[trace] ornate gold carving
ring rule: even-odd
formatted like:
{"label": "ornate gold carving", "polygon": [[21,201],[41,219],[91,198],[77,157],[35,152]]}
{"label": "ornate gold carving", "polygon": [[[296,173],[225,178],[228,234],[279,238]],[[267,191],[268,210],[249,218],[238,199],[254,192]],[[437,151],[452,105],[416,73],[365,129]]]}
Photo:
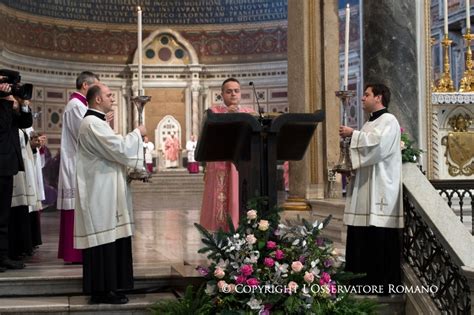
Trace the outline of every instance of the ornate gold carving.
{"label": "ornate gold carving", "polygon": [[459,113],[459,115],[451,117],[448,122],[454,131],[449,132],[448,135],[442,138],[441,144],[446,146],[446,151],[445,155],[446,159],[446,163],[448,166],[448,173],[453,177],[461,175],[470,176],[474,174],[474,132],[467,131],[472,122],[472,120],[468,114],[463,115]]}
{"label": "ornate gold carving", "polygon": [[460,114],[459,115],[450,117],[448,121],[448,123],[453,129],[453,131],[458,132],[467,132],[467,131],[469,127],[472,123],[472,121],[471,117],[467,114],[464,115]]}
{"label": "ornate gold carving", "polygon": [[444,49],[444,70],[440,80],[438,81],[438,85],[434,90],[434,92],[454,92],[455,90],[453,85],[453,81],[451,78],[450,69],[449,48],[452,42],[453,41],[448,38],[448,34],[445,34],[445,36],[442,42]]}
{"label": "ornate gold carving", "polygon": [[470,92],[474,91],[474,76],[472,56],[471,46],[470,41],[474,39],[474,35],[470,33],[470,29],[468,28],[466,33],[464,36],[466,43],[467,50],[466,51],[466,57],[465,66],[466,68],[462,79],[461,79],[459,92]]}

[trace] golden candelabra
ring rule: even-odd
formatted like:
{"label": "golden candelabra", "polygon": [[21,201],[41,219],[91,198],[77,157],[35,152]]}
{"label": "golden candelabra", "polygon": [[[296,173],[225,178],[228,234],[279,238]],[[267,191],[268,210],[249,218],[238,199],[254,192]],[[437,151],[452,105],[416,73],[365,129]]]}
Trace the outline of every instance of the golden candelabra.
{"label": "golden candelabra", "polygon": [[470,29],[468,28],[464,37],[466,41],[466,47],[467,47],[465,55],[465,60],[466,58],[465,65],[466,69],[465,69],[463,77],[460,82],[459,92],[474,92],[474,77],[472,55],[471,46],[470,42],[474,39],[474,35],[470,33]]}
{"label": "golden candelabra", "polygon": [[449,50],[450,45],[451,47],[452,40],[448,39],[448,34],[445,34],[444,38],[442,42],[444,49],[444,70],[440,80],[439,79],[437,87],[434,90],[434,92],[454,92],[455,90],[453,85],[453,81],[451,78],[450,67]]}

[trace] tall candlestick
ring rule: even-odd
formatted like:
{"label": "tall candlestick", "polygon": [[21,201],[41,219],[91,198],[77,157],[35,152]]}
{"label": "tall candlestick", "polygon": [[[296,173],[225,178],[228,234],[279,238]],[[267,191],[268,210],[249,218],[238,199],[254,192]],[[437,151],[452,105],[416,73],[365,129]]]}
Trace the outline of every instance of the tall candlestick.
{"label": "tall candlestick", "polygon": [[138,22],[138,41],[137,45],[138,49],[138,94],[139,96],[143,95],[142,71],[142,11],[140,6],[137,6]]}
{"label": "tall candlestick", "polygon": [[448,7],[447,0],[444,0],[444,33],[447,34],[448,34]]}
{"label": "tall candlestick", "polygon": [[344,57],[344,90],[348,90],[348,70],[349,50],[349,36],[350,16],[350,6],[351,5],[347,4],[345,12],[345,36]]}
{"label": "tall candlestick", "polygon": [[466,0],[466,23],[467,29],[470,29],[471,25],[470,20],[470,0]]}

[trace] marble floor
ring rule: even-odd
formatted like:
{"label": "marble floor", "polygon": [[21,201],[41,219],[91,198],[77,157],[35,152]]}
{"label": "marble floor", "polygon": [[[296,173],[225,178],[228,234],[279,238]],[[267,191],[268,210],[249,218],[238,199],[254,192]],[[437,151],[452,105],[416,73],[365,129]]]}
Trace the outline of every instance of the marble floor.
{"label": "marble floor", "polygon": [[[170,266],[191,265],[195,266],[206,261],[206,257],[196,253],[200,246],[200,236],[193,224],[199,221],[201,194],[163,194],[151,192],[134,192],[133,196],[136,227],[135,234],[133,238],[133,250],[134,268],[139,274],[143,274],[147,268],[166,268]],[[32,256],[25,259],[26,268],[21,270],[9,270],[0,274],[0,278],[17,277],[33,277],[40,274],[80,276],[82,272],[82,265],[66,265],[62,260],[57,258],[60,216],[58,211],[43,211],[41,215],[42,238],[43,242]]]}

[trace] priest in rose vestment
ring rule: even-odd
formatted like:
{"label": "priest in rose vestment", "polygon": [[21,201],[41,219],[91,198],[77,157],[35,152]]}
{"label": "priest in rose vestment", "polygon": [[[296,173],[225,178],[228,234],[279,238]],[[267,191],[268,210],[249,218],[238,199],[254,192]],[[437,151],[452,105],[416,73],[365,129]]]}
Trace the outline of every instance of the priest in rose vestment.
{"label": "priest in rose vestment", "polygon": [[164,145],[165,165],[166,168],[174,168],[178,167],[179,151],[181,150],[181,146],[180,142],[175,133],[174,133],[167,137]]}
{"label": "priest in rose vestment", "polygon": [[140,126],[126,136],[116,135],[105,119],[105,114],[111,110],[114,101],[112,92],[105,84],[99,84],[88,89],[87,97],[90,107],[80,127],[78,135],[76,180],[77,186],[77,195],[75,209],[74,243],[76,248],[83,249],[83,290],[85,294],[91,295],[91,303],[123,304],[128,302],[128,298],[117,291],[133,288],[132,245],[131,238],[134,227],[131,192],[127,182],[127,167],[143,169],[144,158],[142,136],[146,134],[145,126]]}
{"label": "priest in rose vestment", "polygon": [[390,99],[390,91],[384,84],[368,84],[366,88],[362,99],[364,111],[370,114],[369,121],[365,123],[360,131],[342,125],[339,132],[342,137],[347,137],[351,136],[350,153],[355,176],[351,181],[352,186],[349,190],[344,215],[344,222],[348,227],[346,247],[346,270],[358,274],[367,274],[362,278],[353,280],[352,284],[382,286],[383,291],[373,292],[378,294],[387,295],[394,292],[389,292],[389,285],[401,285],[400,254],[400,234],[404,224],[403,219],[401,169],[402,163],[400,138],[401,134],[399,124],[395,116],[389,113],[387,109]]}
{"label": "priest in rose vestment", "polygon": [[[239,181],[238,172],[234,164],[230,162],[207,162],[206,165],[204,178],[205,182],[200,218],[200,224],[207,229],[211,231],[216,231],[220,228],[226,231],[228,230],[227,215],[231,218],[235,228],[239,221]],[[242,112],[253,113],[253,109],[240,107],[239,105],[241,97],[240,82],[234,78],[229,78],[224,81],[221,88],[221,92],[224,104],[211,107],[211,110],[216,113]]]}
{"label": "priest in rose vestment", "polygon": [[63,114],[60,152],[60,166],[58,184],[58,188],[57,209],[61,211],[60,224],[60,230],[58,252],[58,258],[63,259],[65,263],[82,263],[82,255],[80,250],[74,249],[73,244],[74,211],[75,201],[75,177],[77,136],[81,122],[87,110],[87,104],[86,95],[90,86],[98,82],[98,77],[94,74],[85,70],[76,78],[76,85],[77,91],[72,94]]}

